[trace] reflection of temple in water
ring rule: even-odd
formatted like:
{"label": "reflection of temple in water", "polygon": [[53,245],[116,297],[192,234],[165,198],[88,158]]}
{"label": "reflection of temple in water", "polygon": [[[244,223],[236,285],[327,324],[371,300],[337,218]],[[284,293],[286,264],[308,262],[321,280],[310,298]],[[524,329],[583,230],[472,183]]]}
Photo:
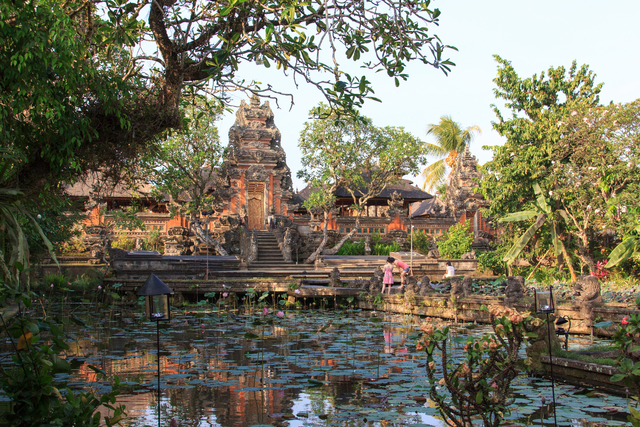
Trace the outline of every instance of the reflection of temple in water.
{"label": "reflection of temple in water", "polygon": [[[422,357],[406,351],[407,329],[386,327],[373,334],[368,330],[346,330],[340,320],[318,327],[317,320],[306,320],[304,316],[261,324],[247,323],[243,320],[222,320],[213,315],[200,319],[191,314],[161,325],[160,348],[163,415],[163,421],[176,418],[180,425],[252,426],[257,424],[288,425],[282,415],[299,411],[303,401],[311,417],[328,411],[336,405],[365,400],[375,405],[381,404],[380,397],[365,393],[365,382],[399,373],[410,375],[411,371],[405,371],[404,362]],[[117,402],[126,406],[133,425],[153,425],[157,415],[157,363],[155,325],[149,322],[96,320],[94,330],[82,330],[67,357],[85,361],[74,374],[74,383],[95,384],[98,379],[90,365],[103,369],[109,376],[118,375],[125,388]],[[351,356],[341,349],[345,339],[379,349],[375,351],[359,351]],[[385,331],[394,335],[389,343],[396,351],[396,355],[384,355]],[[393,362],[376,371],[375,366],[380,363],[381,357],[393,357]],[[368,367],[368,378],[353,374],[354,370]],[[310,378],[323,383],[319,387],[308,388]],[[244,339],[247,333],[254,334],[258,339]],[[122,314],[128,320],[137,316]]]}

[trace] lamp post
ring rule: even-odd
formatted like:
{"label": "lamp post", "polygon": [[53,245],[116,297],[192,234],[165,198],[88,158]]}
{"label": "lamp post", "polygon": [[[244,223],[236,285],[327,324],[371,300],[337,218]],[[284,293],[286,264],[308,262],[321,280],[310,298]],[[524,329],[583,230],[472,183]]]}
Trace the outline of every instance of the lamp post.
{"label": "lamp post", "polygon": [[551,333],[551,328],[549,324],[549,314],[554,313],[555,311],[555,302],[552,290],[552,286],[549,286],[548,290],[542,289],[537,289],[534,294],[535,300],[535,306],[537,314],[546,314],[548,334],[548,342],[550,365],[550,369],[552,388],[552,394],[554,418],[554,425],[557,427],[556,409],[555,388],[553,371],[553,367]]}
{"label": "lamp post", "polygon": [[152,273],[141,288],[137,292],[137,296],[145,296],[145,302],[146,316],[149,320],[156,321],[157,329],[157,353],[158,375],[158,426],[160,427],[161,419],[161,383],[160,360],[160,341],[159,322],[162,320],[170,320],[171,316],[169,301],[169,296],[174,292],[154,274]]}
{"label": "lamp post", "polygon": [[[565,338],[565,350],[568,350],[568,339],[571,327],[571,321],[569,316],[559,316],[555,323],[556,327],[556,335],[561,336],[562,334]],[[564,325],[568,324],[567,328],[565,331]]]}

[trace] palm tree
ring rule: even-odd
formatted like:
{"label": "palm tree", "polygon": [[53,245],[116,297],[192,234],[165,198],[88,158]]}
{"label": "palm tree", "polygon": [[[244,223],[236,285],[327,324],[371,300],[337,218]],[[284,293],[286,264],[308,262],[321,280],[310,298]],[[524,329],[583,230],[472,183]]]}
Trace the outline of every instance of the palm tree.
{"label": "palm tree", "polygon": [[447,156],[446,159],[442,159],[435,162],[424,169],[421,176],[426,177],[422,187],[423,191],[428,185],[428,190],[431,191],[436,187],[444,182],[446,170],[446,166],[453,168],[459,153],[463,151],[467,145],[468,146],[475,135],[481,133],[481,129],[477,126],[472,126],[463,130],[460,124],[456,122],[449,116],[442,116],[438,125],[429,125],[426,135],[433,135],[436,140],[436,144],[428,143],[424,144],[426,155],[441,157]]}

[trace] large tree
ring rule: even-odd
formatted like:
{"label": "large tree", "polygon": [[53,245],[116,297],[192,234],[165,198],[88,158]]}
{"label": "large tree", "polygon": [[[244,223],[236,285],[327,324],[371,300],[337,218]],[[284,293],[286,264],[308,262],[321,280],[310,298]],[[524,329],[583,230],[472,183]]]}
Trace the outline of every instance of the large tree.
{"label": "large tree", "polygon": [[[298,175],[310,183],[313,191],[306,205],[307,209],[324,215],[323,239],[319,247],[305,262],[310,263],[321,253],[330,254],[335,253],[356,231],[359,225],[360,217],[365,211],[367,203],[382,192],[387,186],[397,182],[402,175],[418,173],[419,165],[425,161],[422,151],[423,142],[400,127],[387,127],[379,128],[373,125],[371,119],[359,115],[341,116],[326,105],[322,104],[309,112],[314,119],[306,124],[300,135],[299,144],[302,154],[302,169]],[[334,194],[339,188],[343,188],[352,196],[353,206],[357,212],[356,223],[351,231],[333,248],[325,250],[328,235],[327,228],[328,215],[334,206],[335,199]]]}
{"label": "large tree", "polygon": [[[181,130],[169,132],[156,151],[148,154],[143,172],[148,180],[154,187],[152,195],[159,201],[168,196],[169,208],[172,215],[179,214],[189,218],[197,237],[205,243],[210,237],[201,227],[200,219],[204,211],[215,211],[219,206],[219,191],[222,186],[220,181],[219,168],[223,161],[225,152],[220,142],[217,128],[215,124],[219,111],[207,109],[207,103],[195,101],[186,109],[184,123]],[[210,243],[215,246],[217,251],[223,255],[227,254],[218,241],[210,239]]]}
{"label": "large tree", "polygon": [[447,72],[452,64],[442,55],[447,48],[429,28],[438,24],[439,10],[430,8],[430,2],[409,2],[398,0],[342,2],[276,0],[266,3],[259,0],[232,0],[221,2],[196,2],[185,0],[67,0],[32,0],[24,2],[11,0],[0,4],[0,130],[3,143],[21,157],[24,165],[16,176],[22,186],[32,186],[38,190],[62,181],[70,181],[87,170],[117,171],[147,150],[157,133],[181,124],[181,100],[184,92],[207,92],[225,103],[231,91],[241,89],[255,91],[278,89],[247,82],[236,75],[241,63],[252,62],[268,67],[272,65],[318,88],[331,103],[347,111],[373,95],[368,78],[345,73],[342,58],[376,71],[383,71],[398,82],[408,77],[405,70],[408,63],[417,60]]}
{"label": "large tree", "polygon": [[470,143],[475,135],[481,133],[479,126],[471,126],[463,129],[461,125],[453,120],[450,116],[442,116],[438,124],[430,124],[426,134],[435,137],[435,143],[426,143],[424,147],[426,155],[441,157],[447,156],[446,159],[440,159],[426,167],[421,173],[425,178],[422,188],[431,191],[444,183],[444,179],[446,172],[446,166],[454,168],[458,156]]}
{"label": "large tree", "polygon": [[[512,113],[507,119],[498,108],[494,107],[498,120],[493,126],[506,140],[505,145],[493,147],[495,158],[484,166],[485,174],[482,184],[485,197],[491,201],[488,214],[498,218],[521,210],[534,211],[537,197],[532,189],[537,185],[549,200],[551,214],[557,216],[548,223],[558,224],[558,236],[565,242],[564,247],[578,257],[590,271],[594,266],[590,245],[593,239],[606,223],[606,215],[637,179],[637,133],[631,132],[635,119],[632,111],[637,110],[637,103],[626,106],[599,106],[599,94],[602,84],[596,85],[594,81],[595,76],[586,65],[578,68],[575,62],[568,71],[563,67],[551,68],[545,73],[524,79],[520,78],[509,61],[496,57],[500,65],[496,80],[496,96],[506,101],[505,105]],[[532,242],[538,244],[538,235]]]}

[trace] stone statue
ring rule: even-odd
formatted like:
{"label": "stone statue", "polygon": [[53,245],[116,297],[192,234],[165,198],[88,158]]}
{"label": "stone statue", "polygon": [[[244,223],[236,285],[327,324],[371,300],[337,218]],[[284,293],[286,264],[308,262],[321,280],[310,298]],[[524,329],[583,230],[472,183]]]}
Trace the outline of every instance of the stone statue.
{"label": "stone statue", "polygon": [[453,297],[460,298],[465,296],[464,288],[461,277],[453,277],[450,281],[451,287],[450,296]]}
{"label": "stone statue", "polygon": [[467,259],[471,260],[473,259],[477,259],[476,253],[475,250],[473,250],[471,251],[466,253],[461,256],[461,259]]}
{"label": "stone statue", "polygon": [[524,281],[524,277],[520,276],[511,276],[507,278],[507,282],[505,290],[505,294],[504,303],[507,307],[513,308],[513,304],[519,301],[523,298],[525,291]]}
{"label": "stone statue", "polygon": [[405,290],[405,295],[412,296],[418,295],[420,290],[419,288],[417,279],[413,276],[409,276],[406,278],[406,282],[404,290]]}
{"label": "stone statue", "polygon": [[378,266],[373,275],[369,281],[368,291],[371,293],[376,293],[381,292],[383,283],[384,271],[381,266]]}
{"label": "stone statue", "polygon": [[291,231],[288,227],[285,231],[283,241],[283,254],[285,262],[289,263],[292,262],[292,246],[293,236]]}
{"label": "stone statue", "polygon": [[462,282],[463,290],[463,294],[465,297],[469,296],[473,294],[473,279],[470,277],[465,277]]}
{"label": "stone statue", "polygon": [[576,292],[576,305],[580,308],[580,312],[583,318],[585,319],[587,326],[592,326],[594,317],[593,312],[594,307],[602,303],[601,288],[600,283],[597,277],[589,275],[579,276],[574,288]]}
{"label": "stone statue", "polygon": [[250,240],[247,251],[246,258],[246,262],[249,264],[257,260],[258,256],[258,248],[257,239],[254,232],[252,231],[249,238]]}
{"label": "stone statue", "polygon": [[330,288],[331,287],[342,287],[342,282],[340,278],[340,272],[338,268],[336,267],[335,266],[330,274],[329,283]]}
{"label": "stone statue", "polygon": [[597,304],[602,303],[601,288],[600,283],[597,277],[589,275],[579,276],[574,288],[576,292],[576,300],[581,303]]}

